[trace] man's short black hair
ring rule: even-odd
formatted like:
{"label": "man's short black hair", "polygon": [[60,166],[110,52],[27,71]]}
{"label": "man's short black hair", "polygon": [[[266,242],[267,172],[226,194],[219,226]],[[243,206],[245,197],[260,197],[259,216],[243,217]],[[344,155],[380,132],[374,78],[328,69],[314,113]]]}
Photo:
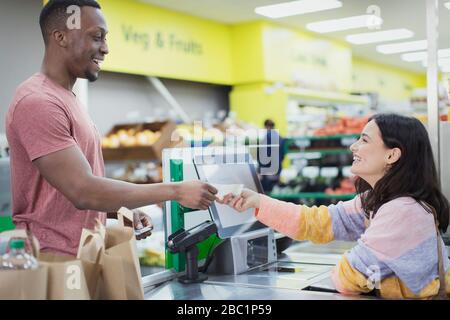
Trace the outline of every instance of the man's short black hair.
{"label": "man's short black hair", "polygon": [[275,126],[275,124],[273,120],[269,119],[268,119],[264,121],[264,125],[267,129],[267,127],[274,128]]}
{"label": "man's short black hair", "polygon": [[74,5],[79,7],[88,6],[96,8],[101,9],[100,5],[94,0],[51,0],[42,8],[40,15],[39,22],[42,34],[44,39],[44,43],[47,44],[48,42],[48,38],[52,30],[56,27],[63,27],[70,15],[67,11],[67,7]]}

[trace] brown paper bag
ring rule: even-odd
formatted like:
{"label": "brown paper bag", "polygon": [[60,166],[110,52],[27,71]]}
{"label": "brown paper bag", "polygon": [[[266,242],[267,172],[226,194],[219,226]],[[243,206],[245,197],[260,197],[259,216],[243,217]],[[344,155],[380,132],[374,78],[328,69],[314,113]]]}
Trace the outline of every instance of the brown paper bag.
{"label": "brown paper bag", "polygon": [[83,229],[81,238],[82,242],[86,238],[94,234],[100,235],[104,240],[104,250],[102,253],[101,263],[102,267],[99,298],[102,299],[122,300],[126,299],[137,300],[142,300],[144,296],[139,260],[137,255],[136,242],[133,228],[124,225],[124,218],[133,221],[133,212],[125,208],[121,208],[118,212],[118,218],[119,224],[115,226],[107,227],[98,222],[95,230],[91,230]]}
{"label": "brown paper bag", "polygon": [[[100,247],[94,260],[83,259],[82,249],[80,257],[60,256],[47,253],[41,253],[39,259],[42,264],[47,266],[48,270],[48,285],[47,298],[50,300],[88,300],[97,298],[99,281],[98,281],[101,267],[100,262],[103,247]],[[79,244],[83,250],[84,244]]]}
{"label": "brown paper bag", "polygon": [[[12,300],[22,299],[27,300],[42,300],[46,299],[47,291],[47,266],[41,264],[38,269],[32,270],[0,270],[0,301],[5,299]],[[39,244],[36,238],[28,234],[26,230],[19,229],[5,232],[0,234],[2,236],[13,238],[22,238],[30,240],[32,250],[34,257],[39,258]]]}

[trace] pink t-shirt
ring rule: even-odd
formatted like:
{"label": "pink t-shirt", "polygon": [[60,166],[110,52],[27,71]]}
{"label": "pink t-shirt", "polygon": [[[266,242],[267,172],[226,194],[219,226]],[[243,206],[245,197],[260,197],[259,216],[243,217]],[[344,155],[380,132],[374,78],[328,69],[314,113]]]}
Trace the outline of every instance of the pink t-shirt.
{"label": "pink t-shirt", "polygon": [[73,146],[77,146],[85,156],[91,167],[93,174],[97,176],[104,176],[104,164],[102,156],[100,137],[96,128],[84,107],[72,92],[57,84],[40,73],[34,75],[19,86],[16,92],[6,117],[6,133],[10,148],[12,197],[12,216],[17,228],[27,228],[38,238],[42,251],[59,254],[76,255],[82,228],[93,228],[97,217],[105,224],[106,213],[89,210],[79,210],[60,192],[49,184],[40,174],[33,162],[36,159]]}

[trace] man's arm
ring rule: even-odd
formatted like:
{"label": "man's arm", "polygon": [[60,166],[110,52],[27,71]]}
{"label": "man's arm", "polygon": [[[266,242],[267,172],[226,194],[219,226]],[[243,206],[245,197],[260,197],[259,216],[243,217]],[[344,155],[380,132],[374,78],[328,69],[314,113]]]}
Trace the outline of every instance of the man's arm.
{"label": "man's arm", "polygon": [[164,183],[139,185],[96,176],[94,176],[87,160],[77,146],[73,146],[37,159],[33,161],[43,177],[72,202],[77,209],[84,210],[88,209],[109,212],[117,211],[120,207],[124,206],[131,209],[169,200],[176,200],[185,207],[206,210],[215,198],[214,194],[218,191],[213,187],[199,181],[191,181],[176,183]]}

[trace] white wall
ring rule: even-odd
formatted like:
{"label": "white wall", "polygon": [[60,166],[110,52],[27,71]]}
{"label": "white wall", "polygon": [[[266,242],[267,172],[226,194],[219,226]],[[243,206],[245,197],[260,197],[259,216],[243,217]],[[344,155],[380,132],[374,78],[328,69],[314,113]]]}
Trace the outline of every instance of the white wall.
{"label": "white wall", "polygon": [[42,0],[1,0],[0,3],[0,120],[0,134],[5,132],[5,116],[17,86],[40,69],[44,48],[38,20],[42,4]]}
{"label": "white wall", "polygon": [[[144,76],[139,76],[107,72],[101,72],[99,79],[93,83],[89,83],[88,94],[88,105],[90,114],[101,134],[105,134],[116,123],[138,122],[147,120],[152,121],[159,118],[164,119],[171,116],[170,106]],[[160,79],[172,95],[193,120],[202,120],[207,112],[216,114],[220,110],[229,110],[228,95],[230,88],[226,86],[222,86],[169,79]]]}

